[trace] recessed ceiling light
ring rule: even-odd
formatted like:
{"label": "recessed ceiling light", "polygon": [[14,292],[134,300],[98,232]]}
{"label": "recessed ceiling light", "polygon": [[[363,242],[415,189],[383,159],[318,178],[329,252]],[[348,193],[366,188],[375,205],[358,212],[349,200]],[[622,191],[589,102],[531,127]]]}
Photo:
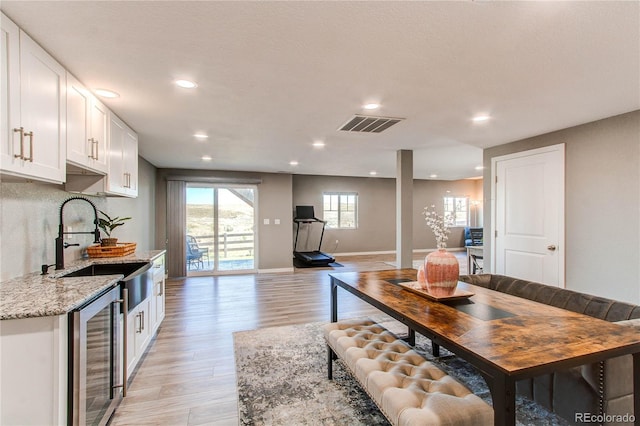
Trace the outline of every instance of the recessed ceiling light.
{"label": "recessed ceiling light", "polygon": [[292,166],[297,166],[299,164],[298,161],[293,160],[295,161],[290,161],[289,165],[290,164]]}
{"label": "recessed ceiling light", "polygon": [[106,98],[117,98],[121,96],[116,92],[110,90],[104,89],[95,89],[94,91],[96,95]]}
{"label": "recessed ceiling light", "polygon": [[325,146],[325,142],[321,141],[314,141],[312,145],[316,148],[323,148]]}
{"label": "recessed ceiling light", "polygon": [[204,161],[211,161],[212,159],[212,157],[208,155],[205,155],[200,158]]}
{"label": "recessed ceiling light", "polygon": [[377,171],[371,171],[370,170],[369,175],[373,176],[377,175]]}
{"label": "recessed ceiling light", "polygon": [[178,86],[182,88],[190,89],[198,87],[196,86],[198,85],[194,82],[187,80],[176,80],[175,83]]}
{"label": "recessed ceiling light", "polygon": [[364,105],[363,104],[363,108],[368,110],[372,110],[377,109],[381,106],[380,105],[379,103],[369,103]]}
{"label": "recessed ceiling light", "polygon": [[432,174],[428,177],[432,178],[436,178],[439,176],[436,174]]}
{"label": "recessed ceiling light", "polygon": [[208,137],[209,136],[203,133],[197,133],[193,135],[195,138],[200,139],[207,139]]}
{"label": "recessed ceiling light", "polygon": [[486,114],[481,114],[474,116],[472,119],[472,121],[476,123],[485,122],[491,119],[491,116],[490,116]]}

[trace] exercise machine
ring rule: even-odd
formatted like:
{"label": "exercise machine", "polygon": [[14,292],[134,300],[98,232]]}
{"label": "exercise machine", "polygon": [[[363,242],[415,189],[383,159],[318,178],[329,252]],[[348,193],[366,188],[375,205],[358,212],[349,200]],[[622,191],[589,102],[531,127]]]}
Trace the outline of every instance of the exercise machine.
{"label": "exercise machine", "polygon": [[[326,222],[315,217],[313,206],[296,206],[296,214],[294,221],[297,227],[293,254],[295,259],[299,261],[301,265],[309,267],[326,266],[331,263],[335,262],[335,258],[330,255],[320,251],[324,234]],[[297,251],[297,245],[300,228],[300,224],[306,224],[310,226],[315,223],[322,223],[322,231],[320,237],[320,241],[318,245],[318,250],[312,251]]]}

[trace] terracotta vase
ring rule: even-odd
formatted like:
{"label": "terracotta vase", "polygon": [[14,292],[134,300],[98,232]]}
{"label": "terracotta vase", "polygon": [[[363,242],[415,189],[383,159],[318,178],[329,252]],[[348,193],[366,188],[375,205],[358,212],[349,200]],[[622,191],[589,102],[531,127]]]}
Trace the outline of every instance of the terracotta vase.
{"label": "terracotta vase", "polygon": [[449,296],[454,294],[458,282],[459,274],[459,264],[457,259],[454,255],[442,247],[437,250],[428,254],[425,259],[425,271],[428,292],[434,296],[439,297]]}

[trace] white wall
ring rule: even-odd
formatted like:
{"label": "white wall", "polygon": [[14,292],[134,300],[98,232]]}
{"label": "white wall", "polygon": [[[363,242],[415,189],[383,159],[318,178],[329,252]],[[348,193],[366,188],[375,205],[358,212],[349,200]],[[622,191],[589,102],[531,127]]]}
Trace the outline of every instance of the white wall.
{"label": "white wall", "polygon": [[[362,253],[386,251],[395,251],[396,214],[395,179],[300,175],[293,175],[293,205],[313,205],[317,217],[322,218],[322,192],[358,192],[358,229],[350,230],[326,229],[322,249],[330,253]],[[413,249],[432,249],[436,247],[435,237],[426,224],[423,212],[425,207],[436,205],[441,212],[443,196],[467,196],[471,199],[479,199],[483,196],[477,180],[442,181],[438,180],[414,180],[413,189]],[[464,247],[463,228],[452,228],[448,243],[448,248]],[[316,239],[310,237],[310,245],[315,243],[317,248],[318,235]],[[336,249],[336,240],[340,241]]]}
{"label": "white wall", "polygon": [[[484,150],[485,180],[484,195],[485,232],[494,232],[489,229],[491,220],[490,201],[490,165],[493,157],[561,143],[566,143],[566,194],[565,198],[566,264],[566,287],[573,290],[634,303],[640,303],[640,110],[606,119]],[[485,264],[490,265],[491,248],[485,238]]]}

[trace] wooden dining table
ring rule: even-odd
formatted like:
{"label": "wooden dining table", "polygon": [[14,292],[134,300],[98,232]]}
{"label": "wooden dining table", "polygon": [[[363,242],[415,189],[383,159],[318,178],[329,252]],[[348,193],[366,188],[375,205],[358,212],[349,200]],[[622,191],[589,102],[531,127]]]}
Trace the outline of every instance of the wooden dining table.
{"label": "wooden dining table", "polygon": [[406,325],[411,336],[416,332],[430,339],[433,344],[442,346],[473,365],[485,379],[492,395],[495,425],[515,425],[516,418],[515,399],[517,381],[569,368],[601,361],[610,358],[629,354],[633,356],[634,398],[635,425],[640,426],[640,357],[640,336],[637,330],[588,316],[462,282],[457,283],[460,293],[474,293],[454,300],[436,300],[406,289],[401,283],[416,282],[417,271],[413,269],[395,269],[382,271],[331,273],[331,322],[338,322],[338,288],[342,288]]}

